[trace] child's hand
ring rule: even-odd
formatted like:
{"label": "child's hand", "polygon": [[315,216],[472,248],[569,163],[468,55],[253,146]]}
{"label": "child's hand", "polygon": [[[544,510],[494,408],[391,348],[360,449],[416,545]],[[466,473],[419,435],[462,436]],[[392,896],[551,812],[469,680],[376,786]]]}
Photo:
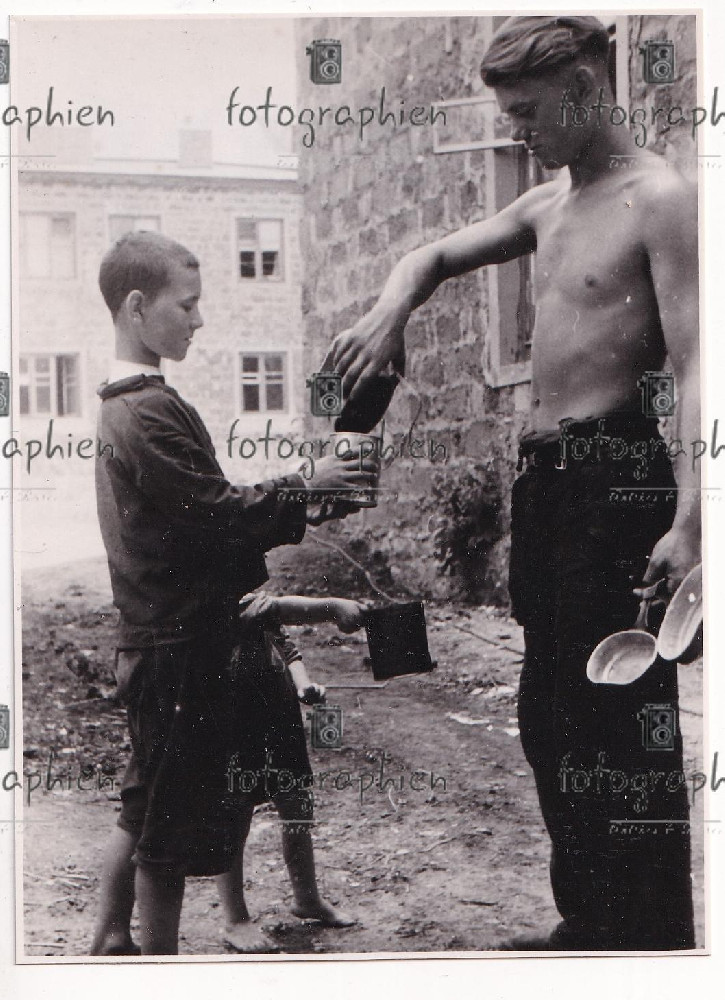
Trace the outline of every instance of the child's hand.
{"label": "child's hand", "polygon": [[326,703],[326,691],[324,686],[314,683],[310,683],[305,687],[298,687],[297,692],[298,698],[303,704],[310,705]]}
{"label": "child's hand", "polygon": [[333,599],[333,620],[337,625],[340,631],[344,633],[351,633],[358,630],[363,624],[363,615],[365,611],[365,606],[359,602],[345,599]]}

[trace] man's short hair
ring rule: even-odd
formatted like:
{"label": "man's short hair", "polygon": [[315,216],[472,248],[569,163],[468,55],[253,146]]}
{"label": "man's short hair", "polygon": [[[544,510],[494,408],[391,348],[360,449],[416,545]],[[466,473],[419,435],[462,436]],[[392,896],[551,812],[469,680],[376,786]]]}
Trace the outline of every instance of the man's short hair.
{"label": "man's short hair", "polygon": [[135,290],[141,291],[150,302],[170,283],[169,267],[175,261],[186,267],[199,269],[199,260],[182,245],[157,232],[151,231],[128,232],[118,240],[105,255],[102,261],[99,274],[99,285],[104,299],[114,319],[129,293]]}
{"label": "man's short hair", "polygon": [[605,27],[597,18],[589,16],[521,16],[509,18],[495,34],[481,64],[481,74],[485,84],[489,86],[512,83],[520,79],[543,76],[581,58],[592,58],[606,62],[609,49],[609,36]]}

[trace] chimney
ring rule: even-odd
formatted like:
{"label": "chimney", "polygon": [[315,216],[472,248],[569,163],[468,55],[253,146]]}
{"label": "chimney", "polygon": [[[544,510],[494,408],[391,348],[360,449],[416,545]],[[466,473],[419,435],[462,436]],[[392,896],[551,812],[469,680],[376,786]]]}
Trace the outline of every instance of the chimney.
{"label": "chimney", "polygon": [[187,129],[181,129],[179,133],[179,166],[187,168],[212,168],[212,134],[210,130]]}

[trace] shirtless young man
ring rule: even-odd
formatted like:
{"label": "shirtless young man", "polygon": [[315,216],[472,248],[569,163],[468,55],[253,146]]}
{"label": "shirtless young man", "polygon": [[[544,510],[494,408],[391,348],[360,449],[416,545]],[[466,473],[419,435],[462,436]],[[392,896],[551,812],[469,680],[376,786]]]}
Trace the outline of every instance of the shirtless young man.
{"label": "shirtless young man", "polygon": [[[654,753],[643,745],[641,723],[647,704],[677,705],[676,669],[662,664],[628,686],[592,685],[584,674],[589,654],[604,636],[633,624],[637,610],[636,585],[665,578],[671,593],[700,557],[699,491],[696,470],[684,464],[679,471],[676,510],[666,497],[675,480],[654,420],[644,417],[638,381],[647,371],[662,370],[668,357],[677,381],[680,438],[699,439],[697,227],[696,190],[658,156],[638,150],[629,132],[591,109],[586,124],[572,125],[572,107],[614,104],[607,72],[607,32],[595,17],[528,17],[509,18],[494,38],[480,70],[512,124],[512,132],[546,168],[566,167],[556,180],[532,189],[497,215],[407,254],[393,271],[374,309],[334,341],[325,367],[343,372],[345,391],[356,397],[373,377],[401,355],[407,319],[445,279],[536,251],[536,318],[533,336],[531,430],[521,442],[520,463],[528,465],[513,487],[510,587],[515,616],[525,626],[526,654],[519,695],[520,732],[552,843],[551,882],[562,921],[548,938],[514,940],[512,947],[560,950],[664,950],[694,948],[687,796],[675,773],[683,771],[680,735],[670,754]],[[661,488],[655,509],[612,503],[612,487]],[[588,440],[572,455],[563,463],[564,438]],[[610,820],[635,819],[641,825],[628,835]],[[649,462],[633,462],[645,440]],[[662,824],[642,820],[673,820],[667,837]]]}

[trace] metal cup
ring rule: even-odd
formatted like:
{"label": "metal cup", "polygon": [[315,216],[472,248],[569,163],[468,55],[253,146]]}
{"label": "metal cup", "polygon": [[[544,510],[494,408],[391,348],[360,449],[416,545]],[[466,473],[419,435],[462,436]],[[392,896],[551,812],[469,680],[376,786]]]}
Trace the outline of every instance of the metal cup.
{"label": "metal cup", "polygon": [[380,461],[382,449],[382,438],[376,435],[351,432],[335,432],[330,435],[333,445],[333,453],[338,457],[342,457],[348,452],[356,453],[359,457],[361,472],[363,459],[370,458],[375,459],[376,465],[374,482],[372,486],[363,486],[350,492],[348,496],[342,493],[340,499],[353,505],[357,508],[375,508],[377,504],[378,483],[380,472]]}

